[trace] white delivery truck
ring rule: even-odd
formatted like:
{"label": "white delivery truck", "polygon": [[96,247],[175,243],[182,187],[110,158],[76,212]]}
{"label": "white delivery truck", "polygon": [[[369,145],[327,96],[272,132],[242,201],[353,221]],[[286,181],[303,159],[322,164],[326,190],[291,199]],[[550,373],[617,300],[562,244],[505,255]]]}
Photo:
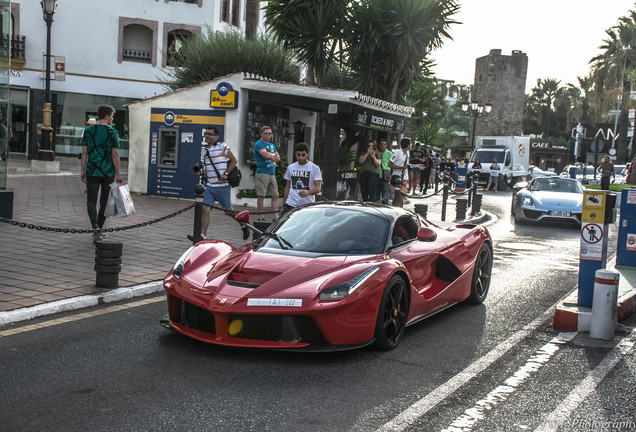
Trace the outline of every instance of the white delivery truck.
{"label": "white delivery truck", "polygon": [[[529,160],[530,140],[528,137],[508,136],[477,136],[475,139],[475,149],[471,157],[468,167],[469,173],[479,173],[479,178],[478,182],[482,185],[487,184],[490,174],[490,167],[495,157],[500,167],[498,190],[504,190],[518,182],[526,180],[530,176],[529,167]],[[476,160],[480,161],[481,169],[472,169]]]}

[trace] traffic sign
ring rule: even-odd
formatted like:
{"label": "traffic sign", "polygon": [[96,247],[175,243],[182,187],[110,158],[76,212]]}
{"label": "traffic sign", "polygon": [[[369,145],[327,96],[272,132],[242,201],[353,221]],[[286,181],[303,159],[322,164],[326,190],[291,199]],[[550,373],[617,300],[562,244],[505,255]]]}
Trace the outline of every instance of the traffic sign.
{"label": "traffic sign", "polygon": [[590,244],[594,244],[598,243],[602,240],[603,236],[603,225],[599,224],[592,223],[582,224],[581,237],[584,242]]}

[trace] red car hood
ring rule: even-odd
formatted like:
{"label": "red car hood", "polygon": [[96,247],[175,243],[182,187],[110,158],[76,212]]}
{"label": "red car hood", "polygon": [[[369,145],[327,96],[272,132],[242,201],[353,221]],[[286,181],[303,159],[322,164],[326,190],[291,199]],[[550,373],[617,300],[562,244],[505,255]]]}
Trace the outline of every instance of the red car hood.
{"label": "red car hood", "polygon": [[309,281],[318,288],[325,279],[348,267],[347,262],[358,262],[365,259],[361,257],[330,256],[308,257],[272,254],[254,251],[249,247],[242,247],[221,258],[207,275],[207,280],[202,284],[205,290],[225,296],[240,297],[246,295],[246,289],[250,291],[250,296],[266,297],[274,295],[298,286]]}

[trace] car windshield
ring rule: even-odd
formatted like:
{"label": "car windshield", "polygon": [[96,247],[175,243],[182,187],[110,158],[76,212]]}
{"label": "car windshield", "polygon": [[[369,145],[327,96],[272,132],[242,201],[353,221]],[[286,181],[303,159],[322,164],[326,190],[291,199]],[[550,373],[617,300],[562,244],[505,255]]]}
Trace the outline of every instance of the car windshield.
{"label": "car windshield", "polygon": [[549,178],[538,178],[532,181],[529,187],[529,191],[548,191],[555,192],[578,193],[583,193],[583,189],[579,182],[575,180],[556,177],[551,177]]}
{"label": "car windshield", "polygon": [[476,159],[479,159],[483,167],[485,163],[489,164],[493,162],[494,158],[497,158],[498,163],[502,163],[504,159],[504,150],[494,150],[496,149],[491,150],[479,149],[474,152],[471,158],[471,162],[474,163]]}
{"label": "car windshield", "polygon": [[274,237],[267,237],[262,240],[261,247],[280,249],[292,249],[296,251],[319,253],[350,254],[378,254],[384,252],[385,244],[388,236],[389,222],[383,215],[350,209],[321,206],[313,206],[295,211],[286,216],[274,232],[281,240],[283,245]]}

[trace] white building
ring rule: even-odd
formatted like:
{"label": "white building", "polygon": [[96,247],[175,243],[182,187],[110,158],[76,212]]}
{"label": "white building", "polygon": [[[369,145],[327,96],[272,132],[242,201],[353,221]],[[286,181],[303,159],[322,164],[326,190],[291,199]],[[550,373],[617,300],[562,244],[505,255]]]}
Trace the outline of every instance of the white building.
{"label": "white building", "polygon": [[[55,151],[59,154],[74,155],[80,153],[79,140],[88,118],[96,115],[97,106],[110,103],[117,110],[114,125],[120,133],[122,147],[120,154],[125,158],[128,153],[128,122],[125,104],[164,93],[168,90],[161,82],[167,78],[166,71],[170,62],[171,44],[177,52],[183,41],[192,35],[208,31],[223,31],[234,27],[250,33],[263,23],[261,3],[245,0],[114,0],[107,2],[99,2],[92,0],[59,0],[51,30],[51,87]],[[10,157],[19,158],[33,157],[37,152],[42,125],[45,82],[46,25],[39,0],[11,1],[11,22],[2,22],[1,26],[11,26],[12,63],[9,71],[11,107],[8,115],[13,136],[10,141]]]}

